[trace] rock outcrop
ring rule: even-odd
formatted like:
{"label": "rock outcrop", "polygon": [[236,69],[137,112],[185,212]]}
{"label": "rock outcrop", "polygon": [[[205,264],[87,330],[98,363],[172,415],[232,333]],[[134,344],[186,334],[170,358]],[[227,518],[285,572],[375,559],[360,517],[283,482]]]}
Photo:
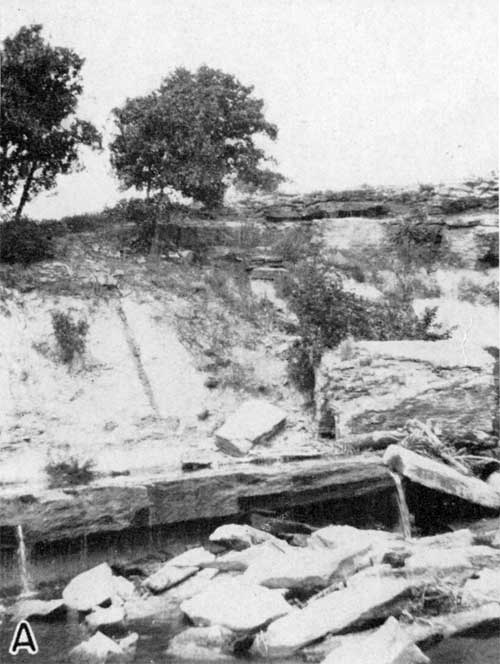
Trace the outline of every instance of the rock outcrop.
{"label": "rock outcrop", "polygon": [[355,343],[350,358],[345,360],[339,351],[332,351],[325,354],[317,374],[316,391],[317,414],[320,421],[324,412],[334,413],[337,437],[385,429],[401,429],[411,419],[432,420],[439,424],[445,438],[464,443],[493,444],[497,442],[494,421],[497,405],[495,378],[495,362],[491,355],[481,348],[472,344],[459,346],[455,340],[443,341],[364,341]]}

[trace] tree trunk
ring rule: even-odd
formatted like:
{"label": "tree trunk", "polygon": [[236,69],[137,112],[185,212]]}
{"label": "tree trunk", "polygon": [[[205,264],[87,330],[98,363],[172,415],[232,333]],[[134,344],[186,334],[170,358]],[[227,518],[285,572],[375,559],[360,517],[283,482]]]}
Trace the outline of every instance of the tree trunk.
{"label": "tree trunk", "polygon": [[159,252],[160,238],[160,221],[164,213],[167,218],[167,223],[170,221],[170,202],[168,196],[166,198],[161,190],[156,212],[153,216],[153,226],[150,253],[151,256],[158,256]]}
{"label": "tree trunk", "polygon": [[34,162],[29,172],[25,182],[19,204],[16,211],[15,216],[15,221],[18,221],[21,215],[23,209],[25,205],[28,200],[29,192],[34,176],[37,166],[36,162]]}

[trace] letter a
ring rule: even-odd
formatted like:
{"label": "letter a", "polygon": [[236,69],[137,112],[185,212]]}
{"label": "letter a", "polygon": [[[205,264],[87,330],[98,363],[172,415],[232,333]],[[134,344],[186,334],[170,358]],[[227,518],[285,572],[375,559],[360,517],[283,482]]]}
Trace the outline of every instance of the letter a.
{"label": "letter a", "polygon": [[38,653],[38,647],[34,632],[27,621],[22,621],[17,624],[11,643],[9,650],[9,654],[13,655],[17,655],[20,650],[26,650],[32,655]]}

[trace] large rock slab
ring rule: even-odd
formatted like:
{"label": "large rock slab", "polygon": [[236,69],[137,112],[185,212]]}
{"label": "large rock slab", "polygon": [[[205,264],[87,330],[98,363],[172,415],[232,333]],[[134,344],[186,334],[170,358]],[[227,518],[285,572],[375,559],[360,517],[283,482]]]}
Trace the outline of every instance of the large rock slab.
{"label": "large rock slab", "polygon": [[494,430],[494,420],[497,408],[496,374],[494,357],[472,342],[458,344],[455,340],[435,341],[362,341],[354,343],[351,356],[347,359],[337,350],[328,352],[323,356],[316,378],[317,421],[325,421],[325,413],[329,414],[337,437],[383,430],[393,430],[404,427],[409,419],[432,420],[440,425],[444,436],[455,441],[474,441],[479,434],[482,442],[498,440]]}
{"label": "large rock slab", "polygon": [[462,603],[466,606],[475,606],[490,602],[496,602],[500,603],[500,570],[496,569],[484,569],[478,574],[477,578],[471,578],[465,584],[462,593]]}
{"label": "large rock slab", "polygon": [[371,544],[366,545],[345,547],[334,550],[323,549],[313,550],[305,548],[292,548],[285,554],[277,552],[266,557],[262,557],[251,563],[241,579],[246,581],[259,584],[271,588],[284,588],[298,590],[307,590],[324,588],[337,581],[342,581],[371,563]]}
{"label": "large rock slab", "polygon": [[291,611],[291,606],[284,600],[281,592],[277,590],[272,590],[256,585],[244,583],[239,578],[227,578],[213,581],[206,590],[181,604],[181,609],[196,626],[222,625],[236,632],[250,632],[262,627]]}
{"label": "large rock slab", "polygon": [[394,604],[409,593],[418,582],[406,578],[374,577],[362,576],[358,584],[354,577],[347,588],[333,592],[321,598],[313,600],[303,609],[295,609],[288,614],[272,623],[266,632],[259,633],[252,648],[258,654],[269,657],[282,657],[289,656],[297,650],[329,634],[339,633],[353,625],[372,619],[383,617],[391,614]]}
{"label": "large rock slab", "polygon": [[23,620],[49,619],[51,620],[60,617],[64,617],[66,613],[66,606],[64,600],[60,599],[47,600],[31,599],[25,599],[16,603],[12,610],[12,614],[11,621],[17,623]]}
{"label": "large rock slab", "polygon": [[449,466],[397,445],[390,445],[384,454],[384,462],[394,471],[423,486],[452,495],[475,504],[494,509],[500,509],[500,493],[491,488],[487,483],[474,477],[464,475]]}
{"label": "large rock slab", "polygon": [[237,456],[245,455],[254,445],[268,440],[284,427],[286,420],[286,413],[279,408],[263,400],[253,399],[245,402],[231,415],[227,418],[223,426],[215,432],[216,444],[223,451],[229,454]]}
{"label": "large rock slab", "polygon": [[111,599],[114,593],[114,588],[111,568],[107,563],[103,563],[78,575],[64,588],[62,596],[64,601],[68,608],[80,611],[88,611]]}
{"label": "large rock slab", "polygon": [[327,664],[427,664],[431,661],[408,637],[395,618],[391,617],[381,627],[368,636],[359,640],[351,638],[345,639],[339,638],[337,645],[323,662]]}

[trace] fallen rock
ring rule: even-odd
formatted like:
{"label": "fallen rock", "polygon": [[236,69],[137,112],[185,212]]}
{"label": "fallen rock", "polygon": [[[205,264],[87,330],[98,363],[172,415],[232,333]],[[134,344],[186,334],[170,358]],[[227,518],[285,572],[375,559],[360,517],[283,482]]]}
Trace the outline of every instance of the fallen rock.
{"label": "fallen rock", "polygon": [[200,660],[204,662],[214,659],[218,661],[225,659],[234,659],[230,655],[223,652],[225,648],[229,648],[231,641],[235,638],[232,631],[220,625],[213,625],[206,627],[192,627],[187,629],[173,637],[170,642],[165,654],[173,658],[191,660]]}
{"label": "fallen rock", "polygon": [[353,576],[347,588],[332,592],[325,596],[310,602],[305,608],[293,610],[283,617],[278,619],[270,625],[266,632],[259,633],[252,647],[253,652],[262,656],[273,657],[282,657],[290,655],[299,649],[329,634],[337,633],[346,629],[355,624],[361,624],[375,618],[386,617],[392,613],[394,604],[407,595],[418,585],[417,581],[404,578],[363,577],[358,584]]}
{"label": "fallen rock", "polygon": [[469,610],[440,615],[434,618],[416,619],[412,624],[401,624],[405,634],[414,642],[428,645],[444,638],[448,638],[482,627],[500,627],[500,603],[492,602]]}
{"label": "fallen rock", "polygon": [[286,542],[279,541],[279,544],[271,541],[252,546],[241,551],[230,551],[218,557],[206,567],[226,572],[235,571],[244,572],[253,563],[260,560],[264,560],[277,554],[287,553],[290,547]]}
{"label": "fallen rock", "polygon": [[397,445],[390,445],[384,454],[384,462],[394,471],[416,483],[447,494],[456,496],[469,502],[493,509],[500,509],[500,493],[491,488],[487,483],[474,477],[466,476],[449,466]]}
{"label": "fallen rock", "polygon": [[337,581],[344,580],[362,568],[371,564],[370,554],[371,548],[370,544],[359,547],[354,546],[341,548],[333,551],[327,549],[319,550],[297,549],[292,548],[285,554],[279,552],[257,560],[251,563],[241,579],[271,588],[285,588],[297,590],[305,590],[322,589]]}
{"label": "fallen rock", "polygon": [[64,617],[66,613],[66,606],[63,599],[56,599],[47,601],[35,599],[26,599],[18,602],[14,605],[11,621],[17,623],[24,620],[31,620],[43,618],[48,619],[56,619],[60,617]]}
{"label": "fallen rock", "polygon": [[465,606],[475,606],[493,601],[500,603],[500,570],[484,569],[474,578],[469,579],[464,585],[462,593],[462,604]]}
{"label": "fallen rock", "polygon": [[277,407],[262,400],[254,399],[245,402],[231,415],[227,418],[223,426],[215,432],[216,444],[222,451],[235,456],[246,455],[253,445],[263,442],[271,438],[284,427],[286,420],[286,413]]}
{"label": "fallen rock", "polygon": [[169,560],[168,564],[177,567],[200,567],[208,566],[211,562],[215,560],[215,555],[202,547],[196,547],[185,552]]}
{"label": "fallen rock", "polygon": [[382,626],[363,639],[339,637],[336,646],[323,662],[326,664],[426,664],[431,661],[422,652],[408,637],[395,618],[391,617]]}
{"label": "fallen rock", "polygon": [[68,608],[80,611],[88,611],[106,601],[110,600],[114,593],[112,573],[110,566],[105,562],[93,568],[80,574],[70,581],[63,591],[63,599]]}
{"label": "fallen rock", "polygon": [[120,576],[113,576],[112,579],[113,594],[112,598],[112,602],[119,605],[122,604],[136,595],[136,590],[134,584],[130,581],[124,577]]}
{"label": "fallen rock", "polygon": [[247,584],[236,578],[213,580],[206,590],[181,604],[181,609],[196,626],[221,625],[235,632],[249,632],[262,627],[290,611],[291,607],[284,599],[280,591],[267,589],[260,586]]}
{"label": "fallen rock", "polygon": [[500,492],[500,471],[496,471],[492,473],[487,477],[486,482],[491,488],[498,492]]}
{"label": "fallen rock", "polygon": [[168,562],[156,572],[148,577],[143,582],[143,586],[147,588],[154,593],[160,593],[184,581],[198,572],[199,567],[191,567],[187,566],[183,567],[179,567],[172,565]]}
{"label": "fallen rock", "polygon": [[331,525],[318,530],[310,536],[308,546],[315,549],[319,549],[326,548],[334,550],[349,547],[357,547],[362,548],[367,546],[371,546],[374,560],[381,560],[386,553],[394,550],[403,544],[403,540],[399,534],[381,530],[365,529],[359,529],[351,526],[343,525]]}
{"label": "fallen rock", "polygon": [[94,609],[91,613],[86,616],[85,620],[90,629],[94,631],[99,629],[101,627],[122,625],[125,618],[125,612],[123,606],[112,605],[112,606],[104,608],[98,607]]}
{"label": "fallen rock", "polygon": [[217,544],[223,545],[229,548],[240,551],[254,545],[266,542],[273,542],[278,545],[282,542],[271,534],[248,525],[232,524],[228,524],[219,527],[210,535],[209,540]]}
{"label": "fallen rock", "polygon": [[138,638],[138,634],[133,633],[117,642],[98,631],[94,636],[78,645],[71,650],[69,654],[69,658],[72,664],[101,664],[114,662],[119,663],[131,662],[135,654]]}

